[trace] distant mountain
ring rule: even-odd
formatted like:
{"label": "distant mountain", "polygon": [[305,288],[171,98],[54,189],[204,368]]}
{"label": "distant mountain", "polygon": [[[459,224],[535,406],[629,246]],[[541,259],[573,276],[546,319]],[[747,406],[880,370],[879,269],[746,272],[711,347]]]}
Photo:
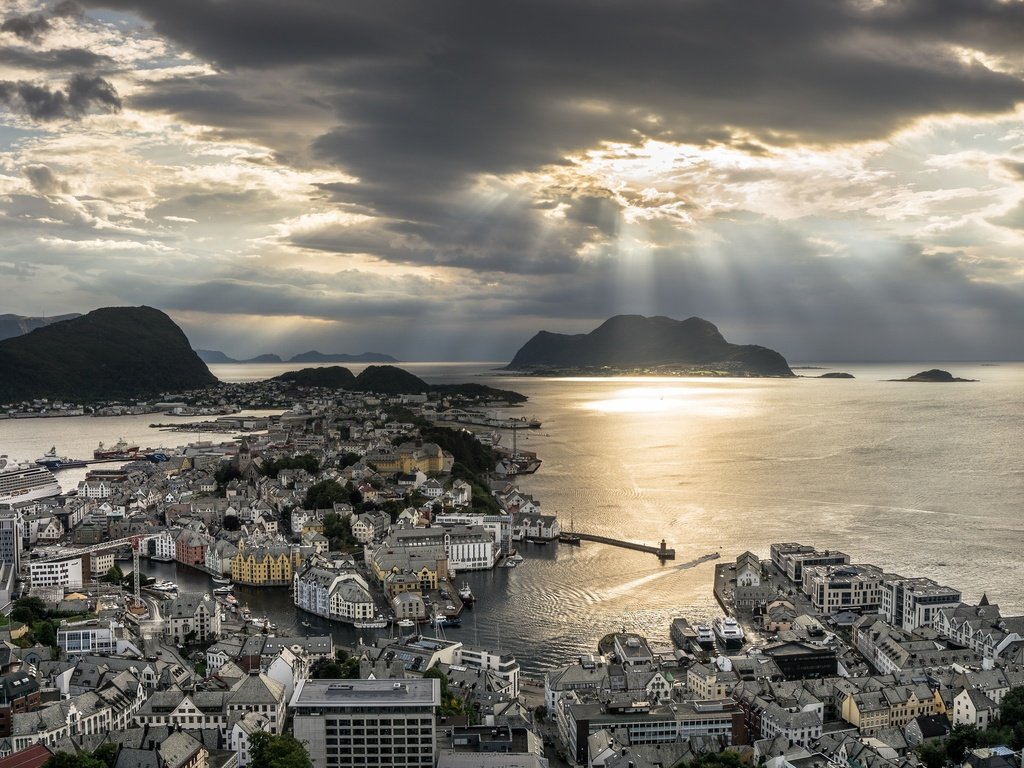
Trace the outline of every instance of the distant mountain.
{"label": "distant mountain", "polygon": [[326,353],[313,350],[295,355],[287,362],[294,363],[322,363],[329,362],[352,363],[392,363],[399,361],[395,358],[386,354],[371,352],[366,352],[358,354]]}
{"label": "distant mountain", "polygon": [[611,318],[589,334],[569,335],[540,331],[517,352],[507,369],[538,372],[589,369],[631,370],[657,368],[668,370],[697,369],[755,376],[794,376],[784,357],[776,351],[757,345],[735,345],[726,341],[715,325],[696,316],[681,321],[661,316],[620,315]]}
{"label": "distant mountain", "polygon": [[80,317],[79,313],[70,313],[61,315],[46,317],[34,317],[11,314],[0,314],[0,340],[21,336],[39,328],[69,319]]}
{"label": "distant mountain", "polygon": [[25,335],[0,341],[0,402],[38,398],[57,398],[86,401],[143,397],[175,390],[200,388],[215,384],[217,380],[190,346],[183,332],[166,314],[149,306],[101,308],[82,316],[39,328]]}
{"label": "distant mountain", "polygon": [[202,361],[209,364],[244,364],[267,363],[280,363],[284,361],[276,354],[263,354],[250,359],[242,360],[231,358],[221,351],[196,349],[195,351]]}

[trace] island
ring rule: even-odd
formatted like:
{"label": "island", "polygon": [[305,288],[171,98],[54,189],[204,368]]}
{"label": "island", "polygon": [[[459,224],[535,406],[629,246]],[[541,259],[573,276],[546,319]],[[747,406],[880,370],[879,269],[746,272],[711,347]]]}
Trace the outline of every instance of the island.
{"label": "island", "polygon": [[845,372],[828,372],[812,378],[827,379],[851,379],[856,378],[852,374]]}
{"label": "island", "polygon": [[979,380],[954,377],[950,372],[939,369],[931,369],[916,374],[904,379],[892,379],[887,381],[900,382],[950,383],[963,382],[976,382]]}
{"label": "island", "polygon": [[520,348],[506,369],[537,375],[589,374],[595,375],[648,374],[675,374],[716,376],[795,376],[785,358],[775,350],[755,345],[738,345],[727,342],[714,324],[696,316],[681,321],[662,316],[619,315],[611,318],[590,333],[571,335],[541,331]]}

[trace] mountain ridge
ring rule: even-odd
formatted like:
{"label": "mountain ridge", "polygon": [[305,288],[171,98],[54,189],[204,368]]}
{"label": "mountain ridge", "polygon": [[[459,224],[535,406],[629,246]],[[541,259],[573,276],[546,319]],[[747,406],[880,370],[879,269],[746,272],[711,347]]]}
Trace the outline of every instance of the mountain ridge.
{"label": "mountain ridge", "polygon": [[44,326],[23,335],[0,341],[0,402],[45,398],[91,401],[144,397],[174,390],[204,388],[218,381],[191,348],[184,333],[165,313],[151,307],[101,307],[85,315]]}
{"label": "mountain ridge", "polygon": [[677,320],[663,316],[619,315],[610,318],[587,334],[560,334],[542,330],[519,349],[505,370],[545,371],[562,372],[567,369],[606,369],[629,370],[654,368],[676,371],[684,367],[712,368],[717,370],[695,372],[763,376],[794,376],[784,356],[774,350],[758,345],[738,345],[727,342],[715,325],[699,317]]}

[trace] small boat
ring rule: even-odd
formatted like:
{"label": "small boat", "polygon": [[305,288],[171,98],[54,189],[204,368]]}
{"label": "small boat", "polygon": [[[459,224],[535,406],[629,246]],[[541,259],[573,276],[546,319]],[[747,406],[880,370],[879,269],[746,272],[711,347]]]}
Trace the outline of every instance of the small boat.
{"label": "small boat", "polygon": [[526,536],[525,540],[530,543],[541,545],[545,545],[550,543],[551,539],[534,536]]}
{"label": "small boat", "polygon": [[471,606],[475,603],[475,598],[468,583],[464,581],[458,592],[460,598],[464,605]]}
{"label": "small boat", "polygon": [[432,626],[440,628],[449,627],[461,627],[461,621],[459,618],[442,615],[436,615],[431,621]]}
{"label": "small boat", "polygon": [[367,619],[353,622],[353,626],[357,628],[372,628],[377,629],[386,627],[388,623],[386,619],[382,614],[378,614],[375,619]]}
{"label": "small boat", "polygon": [[311,623],[307,621],[302,621],[301,624],[303,627],[310,628],[312,627]]}
{"label": "small boat", "polygon": [[233,591],[234,585],[230,583],[220,587],[214,588],[213,593],[216,595],[229,595]]}
{"label": "small boat", "polygon": [[714,625],[714,632],[727,649],[737,649],[743,646],[745,634],[742,628],[734,617],[724,617],[715,620]]}
{"label": "small boat", "polygon": [[524,559],[521,555],[516,552],[510,555],[507,559],[510,561],[517,563],[521,563]]}
{"label": "small boat", "polygon": [[230,584],[230,577],[224,576],[212,576],[212,581],[216,584]]}

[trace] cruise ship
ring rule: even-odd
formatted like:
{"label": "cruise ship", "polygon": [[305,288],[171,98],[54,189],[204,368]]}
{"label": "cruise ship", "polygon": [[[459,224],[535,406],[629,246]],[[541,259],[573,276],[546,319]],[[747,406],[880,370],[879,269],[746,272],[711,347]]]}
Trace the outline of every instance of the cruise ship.
{"label": "cruise ship", "polygon": [[0,455],[0,503],[14,503],[34,500],[61,494],[61,488],[54,475],[44,467],[27,463],[16,463],[9,459],[7,455]]}

